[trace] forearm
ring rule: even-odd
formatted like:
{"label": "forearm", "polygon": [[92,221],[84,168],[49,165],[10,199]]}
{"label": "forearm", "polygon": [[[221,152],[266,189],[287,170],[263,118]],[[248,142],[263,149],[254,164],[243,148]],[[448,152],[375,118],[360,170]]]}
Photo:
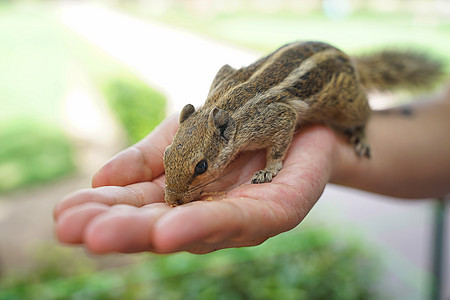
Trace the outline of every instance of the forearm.
{"label": "forearm", "polygon": [[369,122],[367,130],[368,140],[372,148],[373,157],[369,160],[357,158],[350,147],[346,146],[344,141],[339,141],[337,161],[332,181],[336,183],[357,188],[398,197],[411,198],[418,198],[442,196],[450,193],[450,88],[447,92],[428,100],[409,104],[407,111],[399,108],[384,112],[375,113]]}

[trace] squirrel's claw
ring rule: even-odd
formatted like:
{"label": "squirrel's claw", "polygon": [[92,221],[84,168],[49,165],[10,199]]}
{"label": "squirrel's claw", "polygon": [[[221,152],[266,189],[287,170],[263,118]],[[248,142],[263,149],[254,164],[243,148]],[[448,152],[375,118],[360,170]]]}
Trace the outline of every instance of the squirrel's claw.
{"label": "squirrel's claw", "polygon": [[359,157],[364,157],[369,158],[371,157],[371,153],[370,146],[369,146],[365,137],[365,131],[364,127],[358,127],[353,129],[348,129],[344,132],[349,136],[349,142],[354,145],[354,149],[356,153]]}
{"label": "squirrel's claw", "polygon": [[251,181],[252,184],[258,184],[262,183],[271,182],[273,178],[274,177],[275,177],[282,168],[283,163],[281,157],[277,159],[270,159],[270,157],[267,163],[266,168],[255,173]]}
{"label": "squirrel's claw", "polygon": [[261,170],[257,172],[256,172],[252,178],[251,183],[254,184],[258,184],[262,183],[271,182],[273,177],[276,175],[269,171],[265,170]]}
{"label": "squirrel's claw", "polygon": [[363,157],[370,158],[371,156],[370,146],[364,141],[360,141],[354,145],[354,148],[356,153],[359,157]]}

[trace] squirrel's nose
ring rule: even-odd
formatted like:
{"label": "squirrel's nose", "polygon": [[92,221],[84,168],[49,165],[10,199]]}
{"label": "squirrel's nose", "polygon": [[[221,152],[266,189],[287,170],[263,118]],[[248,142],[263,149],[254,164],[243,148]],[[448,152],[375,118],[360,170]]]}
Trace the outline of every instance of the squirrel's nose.
{"label": "squirrel's nose", "polygon": [[173,200],[173,199],[169,202],[166,201],[169,205],[173,207],[178,206],[182,204],[183,204],[181,199],[182,198],[178,199]]}
{"label": "squirrel's nose", "polygon": [[183,204],[182,199],[181,197],[180,197],[175,193],[171,191],[166,188],[165,199],[166,203],[171,206],[174,207]]}

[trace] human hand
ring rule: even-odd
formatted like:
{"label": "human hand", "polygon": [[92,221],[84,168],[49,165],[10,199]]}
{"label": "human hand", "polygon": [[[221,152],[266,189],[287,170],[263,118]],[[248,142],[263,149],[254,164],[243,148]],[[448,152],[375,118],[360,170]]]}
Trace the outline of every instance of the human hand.
{"label": "human hand", "polygon": [[263,167],[265,162],[265,152],[243,153],[230,167],[230,173],[216,185],[229,191],[222,197],[216,196],[210,201],[197,201],[172,208],[164,202],[164,172],[162,162],[162,154],[166,146],[170,144],[177,127],[177,118],[173,117],[168,119],[139,143],[121,152],[95,174],[92,185],[93,189],[80,190],[67,197],[55,207],[56,233],[59,240],[64,243],[83,244],[93,253],[123,252],[127,253],[145,251],[160,253],[169,253],[181,251],[196,253],[206,253],[225,248],[258,245],[270,237],[291,229],[301,222],[316,202],[333,173],[336,152],[337,139],[333,132],[325,126],[315,126],[302,129],[294,138],[285,160],[283,168],[271,183],[259,184],[249,184],[252,174]]}

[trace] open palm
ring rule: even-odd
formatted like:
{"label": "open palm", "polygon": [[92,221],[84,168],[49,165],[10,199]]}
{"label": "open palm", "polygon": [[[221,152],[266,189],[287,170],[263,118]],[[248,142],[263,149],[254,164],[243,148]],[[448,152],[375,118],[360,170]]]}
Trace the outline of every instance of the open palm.
{"label": "open palm", "polygon": [[180,251],[188,251],[194,253],[205,253],[224,248],[258,245],[270,237],[293,228],[302,221],[320,196],[331,175],[336,142],[336,136],[325,126],[314,126],[303,130],[295,136],[285,160],[283,168],[271,183],[259,184],[249,184],[253,173],[264,165],[265,157],[263,152],[244,153],[229,167],[229,173],[211,187],[228,191],[224,195],[212,197],[212,201],[196,201],[173,208],[164,203],[164,173],[161,156],[166,146],[170,144],[177,127],[177,118],[173,117],[168,119],[138,144],[125,150],[117,155],[95,174],[91,189],[80,190],[68,196],[55,207],[56,230],[59,240],[64,243],[83,244],[93,253],[151,251],[157,253],[168,253]]}

